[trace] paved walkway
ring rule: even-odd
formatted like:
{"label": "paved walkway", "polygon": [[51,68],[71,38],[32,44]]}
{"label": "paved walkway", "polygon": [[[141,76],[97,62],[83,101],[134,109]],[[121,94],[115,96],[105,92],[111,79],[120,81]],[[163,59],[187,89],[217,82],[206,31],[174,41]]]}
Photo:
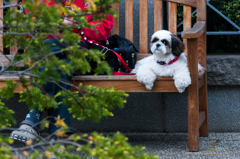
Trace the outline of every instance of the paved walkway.
{"label": "paved walkway", "polygon": [[[158,155],[162,159],[240,159],[240,133],[210,133],[209,137],[200,137],[200,152],[188,152],[188,137],[187,133],[130,133],[125,135],[129,138],[129,142],[133,145],[141,145],[146,147],[146,152]],[[20,147],[21,145],[14,144],[16,145],[13,147]],[[18,158],[26,158],[22,156]]]}
{"label": "paved walkway", "polygon": [[199,152],[188,152],[188,137],[187,133],[161,133],[159,134],[131,134],[127,135],[131,143],[135,145],[140,144],[146,147],[146,152],[147,152],[159,155],[160,158],[165,159],[240,159],[240,133],[210,133],[209,137],[200,137],[200,143],[199,148],[200,148]]}

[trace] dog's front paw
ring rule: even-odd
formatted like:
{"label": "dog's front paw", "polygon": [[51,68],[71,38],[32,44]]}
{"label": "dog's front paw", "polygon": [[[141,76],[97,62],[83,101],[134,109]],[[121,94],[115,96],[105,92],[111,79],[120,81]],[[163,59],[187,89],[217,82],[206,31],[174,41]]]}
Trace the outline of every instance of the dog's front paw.
{"label": "dog's front paw", "polygon": [[153,84],[147,84],[145,85],[146,89],[151,90],[152,90]]}
{"label": "dog's front paw", "polygon": [[179,92],[179,93],[183,93],[184,92],[186,87],[182,86],[180,87],[176,87]]}
{"label": "dog's front paw", "polygon": [[189,77],[188,81],[186,77],[184,80],[180,79],[176,79],[174,82],[176,87],[179,92],[180,93],[184,92],[186,87],[187,87],[191,84],[191,80]]}
{"label": "dog's front paw", "polygon": [[180,93],[184,92],[186,87],[188,87],[191,83],[191,79],[189,74],[179,74],[176,76],[174,76],[174,83],[176,87],[179,92]]}

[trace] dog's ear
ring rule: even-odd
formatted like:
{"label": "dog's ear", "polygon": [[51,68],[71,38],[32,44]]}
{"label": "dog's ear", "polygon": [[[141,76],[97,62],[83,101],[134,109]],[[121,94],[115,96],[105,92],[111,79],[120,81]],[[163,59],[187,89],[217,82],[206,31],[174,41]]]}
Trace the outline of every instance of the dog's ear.
{"label": "dog's ear", "polygon": [[184,52],[185,47],[184,43],[175,35],[173,34],[171,35],[172,39],[171,38],[172,42],[172,46],[171,44],[172,48],[172,53],[176,56],[180,56],[181,53]]}

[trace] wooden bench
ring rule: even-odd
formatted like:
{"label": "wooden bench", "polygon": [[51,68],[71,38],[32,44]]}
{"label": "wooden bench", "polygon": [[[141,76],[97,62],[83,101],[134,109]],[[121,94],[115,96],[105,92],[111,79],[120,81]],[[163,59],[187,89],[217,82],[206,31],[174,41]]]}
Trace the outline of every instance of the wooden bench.
{"label": "wooden bench", "polygon": [[[208,137],[208,122],[207,99],[207,76],[206,72],[202,77],[198,77],[198,67],[197,69],[198,60],[206,69],[206,0],[165,0],[169,2],[168,8],[169,12],[169,29],[172,33],[177,34],[177,3],[183,4],[183,28],[184,30],[181,35],[186,45],[186,53],[188,53],[188,65],[193,83],[188,87],[186,91],[188,94],[188,135],[189,151],[199,151],[199,136]],[[143,84],[139,83],[134,75],[114,76],[109,77],[102,75],[97,76],[86,75],[82,76],[74,76],[72,82],[77,85],[80,83],[84,85],[94,85],[100,87],[114,87],[118,90],[122,90],[128,92],[143,92],[147,93],[158,92],[178,92],[174,84],[173,78],[169,77],[159,77],[157,78],[151,91],[147,90]],[[139,53],[137,57],[138,60],[144,57],[148,56],[148,4],[148,0],[140,0],[139,3],[139,44]],[[125,37],[131,41],[133,41],[133,0],[125,0]],[[162,0],[154,0],[154,31],[162,29]],[[192,27],[191,20],[191,7],[195,7],[197,10],[196,24]],[[115,17],[112,34],[119,34],[119,19]],[[7,77],[0,77],[0,88],[4,86],[6,78],[13,80],[18,81],[18,77],[11,76]],[[119,13],[119,4],[114,4],[113,7]],[[10,54],[13,54],[16,48],[10,48]],[[23,90],[20,87],[16,92],[17,93]],[[2,41],[0,41],[0,45],[2,46]],[[0,16],[3,17],[1,12]]]}
{"label": "wooden bench", "polygon": [[[184,30],[181,34],[186,46],[186,51],[188,54],[188,65],[193,83],[187,88],[188,96],[188,135],[189,151],[199,151],[199,136],[207,137],[209,132],[208,129],[207,94],[207,74],[205,73],[202,77],[198,77],[198,67],[197,69],[198,60],[206,69],[206,0],[166,0],[169,1],[168,9],[169,19],[168,30],[177,35],[177,3],[183,4],[183,28]],[[178,92],[174,84],[173,78],[169,77],[158,77],[154,84],[154,88],[150,91],[146,89],[144,85],[140,83],[136,80],[136,76],[131,75],[121,76],[112,76],[109,78],[106,76],[75,76],[72,82],[76,84],[82,83],[84,85],[92,85],[100,87],[113,87],[119,90],[123,90],[127,92]],[[148,0],[139,0],[139,6],[139,53],[137,57],[138,60],[147,56],[148,48]],[[125,0],[125,37],[131,41],[133,41],[133,26],[138,24],[133,24],[133,0]],[[162,0],[154,0],[154,31],[162,30]],[[191,20],[191,7],[195,7],[197,10],[196,24],[192,27]],[[112,32],[114,34],[119,34],[119,20],[117,17],[114,21],[114,26]],[[119,4],[114,4],[113,8],[119,13]]]}

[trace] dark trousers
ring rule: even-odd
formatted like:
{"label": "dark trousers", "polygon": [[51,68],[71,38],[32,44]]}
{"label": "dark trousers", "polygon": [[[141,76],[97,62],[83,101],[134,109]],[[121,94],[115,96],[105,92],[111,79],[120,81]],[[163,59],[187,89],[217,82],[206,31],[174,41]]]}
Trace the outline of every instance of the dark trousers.
{"label": "dark trousers", "polygon": [[[66,133],[73,133],[72,127],[71,124],[71,115],[68,110],[68,106],[60,104],[57,109],[48,109],[47,111],[47,115],[50,116],[49,121],[50,121],[49,128],[49,134],[51,134],[55,132],[59,128],[54,125],[55,121],[54,117],[58,117],[59,114],[61,120],[62,119],[65,118],[64,122],[66,123],[69,128],[68,132]],[[41,120],[42,112],[38,111],[36,108],[31,110],[30,111],[26,116],[25,120],[20,123],[23,124],[27,124],[34,127],[38,132],[39,130],[39,124],[38,124]],[[62,90],[62,88],[61,88],[55,84],[50,82],[47,82],[46,84],[42,86],[44,90],[48,93],[49,96],[53,96],[57,94],[58,92]],[[51,45],[49,46],[52,52],[59,51],[63,48],[65,48],[65,44],[61,43],[56,39],[49,39],[44,41],[45,44],[49,43],[53,43],[56,45]],[[60,78],[66,81],[67,81],[71,82],[72,76],[73,75],[69,76],[67,74],[63,74],[58,68],[58,72],[60,73]],[[68,63],[69,61],[64,53],[60,53],[56,55],[59,59],[64,60]],[[60,86],[67,90],[68,90],[72,89],[68,85],[61,83],[59,83]],[[85,48],[89,49],[89,46],[82,42],[81,41],[80,45]],[[63,100],[60,96],[58,99],[57,97],[57,102],[61,102]],[[46,68],[42,67],[44,68],[39,68],[39,71],[42,71]]]}

